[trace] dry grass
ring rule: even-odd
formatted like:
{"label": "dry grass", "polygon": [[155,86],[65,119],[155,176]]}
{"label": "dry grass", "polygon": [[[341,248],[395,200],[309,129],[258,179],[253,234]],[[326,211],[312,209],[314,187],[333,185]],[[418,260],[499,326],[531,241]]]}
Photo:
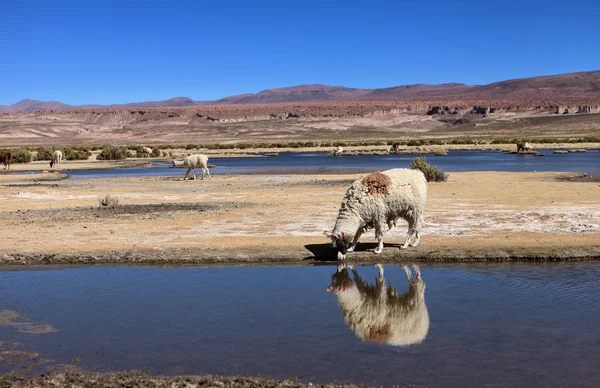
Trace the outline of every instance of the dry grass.
{"label": "dry grass", "polygon": [[119,205],[119,198],[114,196],[109,195],[105,195],[98,198],[98,202],[100,207],[104,207],[113,208]]}

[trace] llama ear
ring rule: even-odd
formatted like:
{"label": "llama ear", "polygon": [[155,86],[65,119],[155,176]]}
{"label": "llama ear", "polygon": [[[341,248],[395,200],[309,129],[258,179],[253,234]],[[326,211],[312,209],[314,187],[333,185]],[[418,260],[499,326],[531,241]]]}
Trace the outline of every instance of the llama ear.
{"label": "llama ear", "polygon": [[331,286],[327,287],[325,291],[328,292],[332,292],[334,288],[332,287],[334,286]]}
{"label": "llama ear", "polygon": [[328,231],[324,231],[324,235],[325,235],[330,238],[333,238],[334,236],[334,234],[333,233]]}

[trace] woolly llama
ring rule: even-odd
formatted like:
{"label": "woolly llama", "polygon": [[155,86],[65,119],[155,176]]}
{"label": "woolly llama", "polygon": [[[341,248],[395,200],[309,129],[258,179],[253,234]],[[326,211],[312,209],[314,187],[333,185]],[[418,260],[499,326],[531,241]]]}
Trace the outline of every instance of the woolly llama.
{"label": "woolly llama", "polygon": [[63,153],[59,150],[55,150],[52,154],[50,164],[51,169],[54,165],[59,166],[62,162]]}
{"label": "woolly llama", "polygon": [[423,223],[423,216],[427,195],[427,183],[422,171],[409,169],[393,169],[375,173],[355,181],[348,189],[343,199],[333,231],[324,233],[332,239],[332,245],[338,252],[338,260],[344,260],[346,253],[354,250],[362,233],[369,228],[374,228],[378,246],[374,252],[378,254],[382,252],[383,246],[383,237],[385,226],[389,229],[396,225],[397,220],[401,218],[408,222],[408,233],[402,248],[410,246],[416,247],[420,239],[420,233]]}
{"label": "woolly llama", "polygon": [[194,154],[187,157],[183,161],[183,165],[188,169],[184,177],[184,180],[187,179],[189,173],[192,171],[193,173],[194,180],[197,178],[195,168],[202,168],[202,174],[201,179],[204,179],[205,173],[207,174],[209,179],[211,178],[207,163],[209,158],[205,155],[199,154]]}
{"label": "woolly llama", "polygon": [[332,277],[332,284],[326,290],[334,293],[336,297],[346,323],[356,335],[365,341],[381,343],[397,346],[405,346],[423,342],[429,330],[429,317],[424,298],[426,285],[422,280],[419,268],[414,265],[415,278],[413,278],[410,270],[407,266],[403,266],[409,282],[409,288],[407,292],[400,295],[394,286],[387,287],[383,273],[383,267],[378,264],[379,272],[374,286],[366,283],[358,274],[357,270],[351,266],[347,266],[352,270],[354,281],[350,276],[345,265],[340,264],[336,273]]}

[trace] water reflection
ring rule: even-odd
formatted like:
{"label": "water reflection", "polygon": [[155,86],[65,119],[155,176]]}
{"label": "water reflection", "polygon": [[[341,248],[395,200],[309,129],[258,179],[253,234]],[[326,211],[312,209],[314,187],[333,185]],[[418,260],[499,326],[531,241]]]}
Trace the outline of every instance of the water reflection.
{"label": "water reflection", "polygon": [[[335,294],[345,321],[355,334],[365,341],[387,344],[397,346],[405,346],[422,342],[425,338],[429,329],[429,316],[424,300],[425,284],[422,279],[418,265],[413,265],[414,278],[408,266],[402,266],[407,275],[409,286],[408,291],[400,295],[394,286],[387,287],[384,277],[383,265],[378,264],[379,273],[374,286],[369,284],[362,279],[354,266],[340,264],[332,278],[332,283],[326,290]],[[354,280],[351,278],[348,269],[352,271]]]}

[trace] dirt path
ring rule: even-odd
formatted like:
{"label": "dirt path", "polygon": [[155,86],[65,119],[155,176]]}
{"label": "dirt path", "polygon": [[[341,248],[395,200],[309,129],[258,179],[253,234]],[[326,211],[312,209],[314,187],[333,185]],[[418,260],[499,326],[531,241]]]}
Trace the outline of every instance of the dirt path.
{"label": "dirt path", "polygon": [[[306,262],[335,259],[324,232],[333,227],[342,196],[352,180],[359,178],[359,174],[335,175],[221,175],[209,180],[181,181],[179,177],[145,177],[62,180],[60,174],[49,174],[41,180],[25,174],[0,175],[0,216],[6,226],[0,232],[0,264],[95,263],[164,264],[254,262]],[[592,182],[557,181],[558,173],[471,172],[450,174],[448,183],[430,183],[425,227],[419,248],[400,250],[398,246],[405,233],[406,223],[401,223],[385,237],[386,246],[381,256],[374,255],[375,240],[372,232],[363,236],[356,252],[347,257],[354,261],[447,261],[532,259],[588,259],[600,257],[600,184]],[[115,208],[100,208],[97,197],[108,194],[118,196],[120,205]]]}

